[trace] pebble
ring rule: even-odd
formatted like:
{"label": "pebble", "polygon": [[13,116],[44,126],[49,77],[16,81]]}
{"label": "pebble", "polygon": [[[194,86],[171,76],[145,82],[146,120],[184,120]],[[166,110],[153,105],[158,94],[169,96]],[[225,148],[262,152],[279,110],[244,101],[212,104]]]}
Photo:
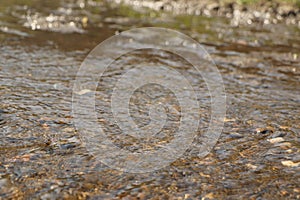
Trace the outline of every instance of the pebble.
{"label": "pebble", "polygon": [[295,188],[293,191],[297,193],[300,193],[300,188]]}
{"label": "pebble", "polygon": [[283,137],[287,135],[287,133],[286,132],[278,131],[276,132],[272,135],[272,138]]}
{"label": "pebble", "polygon": [[0,188],[6,187],[8,183],[7,179],[0,179]]}
{"label": "pebble", "polygon": [[268,139],[269,142],[273,144],[283,142],[284,140],[284,138],[280,137],[276,137],[278,138],[274,138]]}
{"label": "pebble", "polygon": [[296,167],[300,166],[300,162],[295,163],[295,162],[288,160],[286,161],[281,161],[282,165],[289,167]]}
{"label": "pebble", "polygon": [[282,149],[289,150],[292,146],[293,145],[289,142],[282,142],[284,143],[280,143],[276,146],[278,146]]}
{"label": "pebble", "polygon": [[292,160],[295,162],[300,162],[300,154],[296,155],[295,155]]}
{"label": "pebble", "polygon": [[74,128],[68,127],[66,128],[65,129],[64,127],[63,132],[74,132],[75,131]]}
{"label": "pebble", "polygon": [[76,144],[68,143],[67,144],[63,144],[60,146],[62,150],[63,149],[71,149],[76,147]]}
{"label": "pebble", "polygon": [[235,122],[237,120],[235,119],[226,118],[225,117],[224,122]]}
{"label": "pebble", "polygon": [[290,130],[290,127],[288,126],[280,126],[279,128],[282,130]]}
{"label": "pebble", "polygon": [[213,193],[210,193],[206,194],[203,198],[202,196],[201,200],[214,199],[214,197]]}
{"label": "pebble", "polygon": [[24,154],[26,155],[16,156],[10,159],[7,159],[11,162],[26,162],[30,161],[31,157],[31,155],[29,154]]}
{"label": "pebble", "polygon": [[247,163],[246,166],[250,169],[256,170],[257,168],[258,167],[249,163]]}
{"label": "pebble", "polygon": [[1,115],[5,112],[4,111],[0,109],[0,125],[4,123],[4,117]]}
{"label": "pebble", "polygon": [[88,89],[84,89],[78,92],[74,92],[77,93],[75,94],[82,95],[92,92],[92,91]]}
{"label": "pebble", "polygon": [[184,197],[184,199],[186,199],[190,198],[190,194],[185,194]]}
{"label": "pebble", "polygon": [[231,138],[238,138],[236,139],[240,138],[244,138],[242,137],[244,136],[236,132],[232,132],[234,133],[230,133],[229,136]]}
{"label": "pebble", "polygon": [[48,194],[43,194],[41,197],[42,200],[51,200],[54,199],[52,200],[56,199],[54,195],[47,193]]}

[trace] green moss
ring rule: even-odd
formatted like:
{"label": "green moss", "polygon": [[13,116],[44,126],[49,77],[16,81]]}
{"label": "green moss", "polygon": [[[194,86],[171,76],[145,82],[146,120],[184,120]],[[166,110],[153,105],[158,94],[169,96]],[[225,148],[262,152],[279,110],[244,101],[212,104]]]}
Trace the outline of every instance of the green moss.
{"label": "green moss", "polygon": [[137,11],[131,7],[127,5],[123,4],[122,4],[118,7],[117,11],[119,15],[125,16],[127,17],[139,19],[144,18],[155,18],[160,16],[160,13],[151,9],[147,8],[143,8],[143,11]]}

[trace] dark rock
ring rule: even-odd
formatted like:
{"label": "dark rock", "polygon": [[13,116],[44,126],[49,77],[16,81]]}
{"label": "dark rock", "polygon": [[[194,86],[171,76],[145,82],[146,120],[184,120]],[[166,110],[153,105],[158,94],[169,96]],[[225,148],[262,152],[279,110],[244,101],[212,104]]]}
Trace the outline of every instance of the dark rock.
{"label": "dark rock", "polygon": [[274,129],[272,128],[267,127],[265,128],[257,128],[256,131],[257,134],[266,135],[270,134],[274,132]]}
{"label": "dark rock", "polygon": [[280,131],[276,131],[274,134],[273,136],[272,134],[272,138],[283,137],[287,135],[287,133],[285,132]]}
{"label": "dark rock", "polygon": [[0,125],[3,124],[4,124],[4,116],[3,115],[4,111],[0,109]]}
{"label": "dark rock", "polygon": [[243,135],[239,134],[240,133],[232,132],[234,133],[230,133],[229,136],[231,138],[240,139],[238,138],[243,138]]}
{"label": "dark rock", "polygon": [[74,144],[62,144],[60,147],[63,149],[71,149],[76,147],[76,145]]}

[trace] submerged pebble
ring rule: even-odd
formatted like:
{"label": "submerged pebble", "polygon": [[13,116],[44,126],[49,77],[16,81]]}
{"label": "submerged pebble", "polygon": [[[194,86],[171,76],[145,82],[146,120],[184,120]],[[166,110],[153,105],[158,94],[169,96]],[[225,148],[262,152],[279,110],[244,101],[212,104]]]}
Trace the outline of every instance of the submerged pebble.
{"label": "submerged pebble", "polygon": [[273,144],[283,142],[284,140],[284,138],[280,137],[276,137],[278,138],[274,138],[268,139],[269,142]]}
{"label": "submerged pebble", "polygon": [[230,138],[240,139],[238,138],[243,138],[243,135],[239,133],[235,132],[231,133],[229,135]]}
{"label": "submerged pebble", "polygon": [[295,162],[288,160],[286,161],[281,161],[282,165],[289,167],[296,167],[300,166],[300,162]]}

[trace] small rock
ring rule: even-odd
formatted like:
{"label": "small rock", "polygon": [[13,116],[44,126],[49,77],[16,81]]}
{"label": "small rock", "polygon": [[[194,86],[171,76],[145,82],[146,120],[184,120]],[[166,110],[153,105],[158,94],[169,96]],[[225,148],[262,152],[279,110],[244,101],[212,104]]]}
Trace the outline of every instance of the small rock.
{"label": "small rock", "polygon": [[250,169],[256,170],[257,168],[258,167],[249,163],[247,163],[246,166]]}
{"label": "small rock", "polygon": [[288,160],[286,161],[281,161],[282,165],[289,167],[298,167],[300,164],[300,162],[295,163],[292,161]]}
{"label": "small rock", "polygon": [[79,139],[75,137],[72,137],[67,139],[68,143],[72,143],[79,144],[80,142],[80,140]]}
{"label": "small rock", "polygon": [[0,125],[3,124],[4,124],[4,117],[1,115],[5,112],[4,111],[0,109]]}
{"label": "small rock", "polygon": [[83,27],[86,27],[88,23],[89,20],[88,17],[86,17],[86,16],[81,19],[81,20]]}
{"label": "small rock", "polygon": [[290,130],[290,127],[288,126],[280,126],[279,129],[284,130]]}
{"label": "small rock", "polygon": [[224,122],[235,122],[237,120],[235,119],[226,118],[225,117]]}
{"label": "small rock", "polygon": [[74,132],[75,130],[75,129],[71,127],[66,127],[68,128],[64,128],[63,131],[64,132]]}
{"label": "small rock", "polygon": [[82,95],[92,92],[91,90],[87,89],[83,89],[83,90],[76,92],[75,93],[79,95]]}
{"label": "small rock", "polygon": [[292,160],[295,162],[300,162],[300,154],[296,155],[295,155]]}
{"label": "small rock", "polygon": [[30,154],[26,154],[21,156],[16,156],[8,160],[11,162],[26,162],[30,161],[31,157],[31,155]]}
{"label": "small rock", "polygon": [[184,199],[186,199],[190,198],[190,194],[185,194],[184,197]]}
{"label": "small rock", "polygon": [[56,199],[54,195],[47,193],[48,194],[43,194],[41,197],[42,200],[51,200],[54,199],[52,200]]}
{"label": "small rock", "polygon": [[285,196],[289,193],[285,190],[282,190],[280,193],[284,196]]}
{"label": "small rock", "polygon": [[238,138],[236,139],[240,138],[244,138],[242,137],[244,136],[236,132],[232,132],[234,133],[230,133],[229,136],[231,138]]}
{"label": "small rock", "polygon": [[277,138],[268,139],[269,142],[273,144],[283,142],[284,140],[285,139],[281,137],[277,137]]}
{"label": "small rock", "polygon": [[6,187],[8,184],[8,183],[7,179],[0,179],[0,188]]}
{"label": "small rock", "polygon": [[295,188],[293,191],[297,193],[300,193],[300,188]]}
{"label": "small rock", "polygon": [[210,193],[206,194],[203,198],[202,196],[201,200],[214,199],[214,197],[213,193]]}
{"label": "small rock", "polygon": [[280,131],[276,131],[272,136],[272,138],[283,137],[287,135],[287,133],[285,132]]}
{"label": "small rock", "polygon": [[211,176],[203,173],[202,172],[198,173],[200,174],[200,176],[208,178],[211,178]]}
{"label": "small rock", "polygon": [[287,14],[286,15],[291,11],[293,10],[293,7],[289,5],[283,5],[278,8],[278,13],[281,15]]}
{"label": "small rock", "polygon": [[291,148],[292,146],[293,145],[289,142],[284,142],[277,145],[278,146],[282,149],[287,150]]}
{"label": "small rock", "polygon": [[76,144],[68,143],[67,144],[63,144],[60,146],[62,150],[63,149],[71,149],[76,147]]}
{"label": "small rock", "polygon": [[45,123],[40,126],[44,127],[42,128],[49,129],[49,125]]}

